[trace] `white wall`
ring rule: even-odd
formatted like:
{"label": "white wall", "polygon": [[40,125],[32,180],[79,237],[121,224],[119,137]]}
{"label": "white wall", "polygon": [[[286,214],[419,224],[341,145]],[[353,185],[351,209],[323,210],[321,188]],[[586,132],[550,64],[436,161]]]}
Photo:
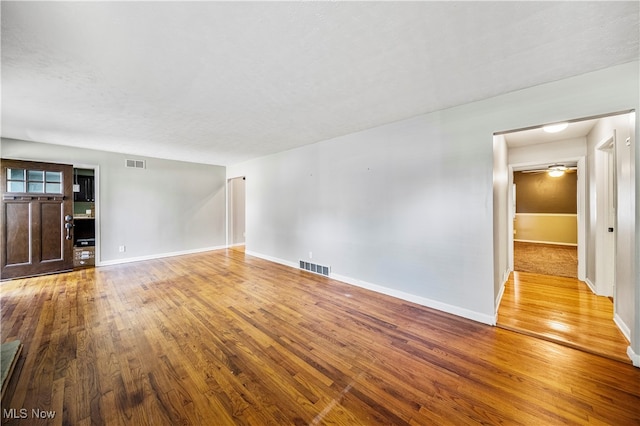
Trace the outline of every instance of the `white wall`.
{"label": "white wall", "polygon": [[332,266],[334,274],[349,281],[488,323],[493,323],[498,289],[494,267],[494,252],[503,253],[502,240],[494,242],[493,133],[567,119],[591,116],[638,107],[638,63],[634,62],[588,74],[429,114],[242,163],[228,168],[228,177],[245,176],[251,184],[247,186],[247,251],[292,265],[312,252],[314,262]]}
{"label": "white wall", "polygon": [[[381,286],[428,303],[451,304],[448,308],[470,317],[487,322],[493,322],[493,283],[492,184],[493,152],[481,143],[466,145],[459,138],[466,131],[444,112],[406,121],[285,152],[246,163],[235,170],[247,171],[247,248],[249,252],[291,263],[308,258],[311,251],[315,262],[332,267],[333,273],[367,287]],[[429,143],[452,137],[450,143]],[[473,126],[484,126],[479,117]]]}
{"label": "white wall", "polygon": [[[1,152],[2,158],[7,158],[99,166],[99,190],[98,219],[100,227],[100,264],[106,264],[208,249],[225,246],[225,167],[165,160],[53,145],[6,139],[2,139]],[[146,170],[124,168],[125,158],[146,159]],[[118,252],[121,245],[127,246],[124,253]]]}

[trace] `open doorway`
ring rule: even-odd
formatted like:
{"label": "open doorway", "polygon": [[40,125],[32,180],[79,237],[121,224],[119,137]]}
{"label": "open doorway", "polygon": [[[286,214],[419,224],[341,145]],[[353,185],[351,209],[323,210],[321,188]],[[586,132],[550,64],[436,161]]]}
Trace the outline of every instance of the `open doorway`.
{"label": "open doorway", "polygon": [[[542,126],[500,134],[507,147],[509,181],[508,192],[509,217],[506,243],[509,251],[509,275],[498,310],[497,325],[623,361],[629,361],[626,351],[630,336],[625,324],[617,315],[622,291],[615,285],[619,273],[626,273],[625,263],[631,264],[633,253],[623,253],[623,259],[618,258],[620,242],[618,229],[622,222],[626,230],[635,230],[635,218],[629,206],[634,195],[633,166],[633,156],[616,142],[623,132],[627,141],[634,128],[631,113],[627,112],[570,121],[561,132],[546,134]],[[532,244],[553,244],[558,247],[573,247],[578,265],[569,267],[575,275],[564,272],[567,265],[551,270],[521,272],[523,268],[518,262],[517,244],[523,241]],[[519,209],[517,205],[523,196],[527,198],[527,185],[542,197],[551,198],[555,206],[551,212],[541,208]],[[561,190],[558,179],[552,180],[548,173],[562,167],[563,176],[574,176],[575,182]],[[554,263],[558,255],[551,254],[546,263]],[[569,200],[572,206],[558,207]],[[547,233],[559,227],[561,232]],[[631,280],[624,285],[633,286]],[[621,178],[626,184],[620,185]]]}
{"label": "open doorway", "polygon": [[97,207],[99,198],[98,193],[99,191],[97,166],[85,165],[74,165],[73,170],[73,226],[72,230],[73,252],[73,269],[90,268],[96,266],[97,253],[99,245],[99,224],[98,211]]}
{"label": "open doorway", "polygon": [[245,199],[246,177],[236,177],[228,180],[228,218],[227,239],[229,247],[244,247],[246,235],[245,224]]}
{"label": "open doorway", "polygon": [[[509,204],[512,208],[508,236],[509,270],[516,270],[514,262],[514,242],[523,242],[554,245],[574,248],[577,265],[577,270],[569,275],[583,281],[587,279],[587,239],[589,216],[589,176],[587,172],[588,146],[588,137],[598,123],[598,117],[569,123],[565,129],[555,132],[546,132],[542,126],[504,134],[508,151],[509,184],[512,189],[509,194]],[[516,191],[523,196],[518,199]],[[568,276],[565,272],[556,275]],[[549,271],[548,275],[556,274]]]}
{"label": "open doorway", "polygon": [[513,220],[513,245],[514,259],[513,270],[548,275],[578,278],[578,223],[577,162],[565,162],[561,163],[546,164],[513,171],[513,189],[515,205],[515,214]]}

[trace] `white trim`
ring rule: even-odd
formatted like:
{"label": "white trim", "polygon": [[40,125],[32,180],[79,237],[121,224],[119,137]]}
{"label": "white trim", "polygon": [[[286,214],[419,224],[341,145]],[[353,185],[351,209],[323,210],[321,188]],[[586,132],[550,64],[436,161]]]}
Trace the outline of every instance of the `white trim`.
{"label": "white trim", "polygon": [[582,281],[586,280],[586,273],[587,243],[586,236],[587,232],[586,225],[586,206],[585,206],[587,194],[586,162],[586,157],[581,157],[577,162],[577,197],[576,201],[577,205],[577,233],[578,279]]}
{"label": "white trim", "polygon": [[562,216],[560,217],[568,216],[575,217],[579,216],[577,214],[559,213],[515,213],[516,217],[519,216]]}
{"label": "white trim", "polygon": [[244,242],[240,243],[231,244],[234,239],[233,236],[235,236],[234,231],[235,224],[234,223],[235,216],[234,207],[234,202],[236,199],[236,195],[233,188],[232,181],[241,178],[246,181],[246,176],[238,176],[240,177],[227,178],[225,185],[225,199],[226,207],[225,212],[226,216],[225,225],[225,240],[228,247],[243,245],[246,243],[246,191],[243,202],[245,206],[245,229],[243,235]]}
{"label": "white trim", "polygon": [[[561,158],[556,158],[552,155],[546,158],[547,162],[561,162],[576,161],[577,165],[578,182],[576,195],[577,199],[577,220],[578,232],[577,236],[578,258],[578,278],[582,279],[586,278],[586,268],[587,258],[586,254],[587,242],[586,238],[587,232],[587,224],[585,219],[587,211],[587,207],[583,200],[586,200],[587,190],[586,159],[585,155],[575,157]],[[519,170],[533,166],[538,166],[545,162],[537,161],[535,162],[511,163],[508,165],[509,171],[509,183],[513,184],[513,172]],[[509,242],[508,246],[509,266],[513,270],[513,245],[514,241],[523,241],[514,239],[513,228],[511,223],[508,234]],[[509,190],[509,206],[513,206],[514,200],[513,190]],[[567,244],[565,243],[551,243],[554,244]],[[550,242],[538,242],[548,244]],[[518,131],[514,130],[506,133]]]}
{"label": "white trim", "polygon": [[[609,223],[609,212],[608,201],[612,195],[610,189],[611,179],[611,173],[617,173],[614,153],[608,153],[608,146],[612,146],[615,153],[616,137],[616,131],[614,129],[596,145],[594,151],[595,180],[595,282],[598,296],[614,296],[616,275],[616,251],[615,233],[610,234],[606,228],[613,226],[617,229],[617,224],[613,225]],[[613,247],[613,251],[608,247],[611,243]],[[609,239],[613,237],[613,242]]]}
{"label": "white trim", "polygon": [[503,297],[506,287],[506,279],[502,284],[495,302],[495,311],[493,325],[497,324],[498,320],[498,313],[501,301]]}
{"label": "white trim", "polygon": [[498,321],[498,313],[501,301],[503,297],[506,288],[506,284],[512,271],[511,269],[507,268],[503,276],[503,280],[498,294],[496,298],[494,306],[495,306],[494,323],[491,325],[496,325]]}
{"label": "white trim", "polygon": [[225,246],[229,246],[230,241],[229,237],[230,227],[230,215],[229,210],[231,209],[230,196],[230,188],[229,181],[228,177],[225,183]]}
{"label": "white trim", "polygon": [[[616,325],[629,343],[631,340],[631,330],[624,321],[620,318],[618,314],[615,314],[613,320]],[[640,354],[636,354],[632,348],[630,344],[627,349],[627,354],[630,359],[635,367],[640,367]]]}
{"label": "white trim", "polygon": [[627,354],[630,359],[635,367],[640,368],[640,354],[636,354],[633,350],[631,346],[628,346],[627,350]]}
{"label": "white trim", "polygon": [[631,333],[630,329],[626,324],[619,316],[618,314],[615,314],[613,320],[624,336],[627,340],[628,341],[632,340],[631,339]]}
{"label": "white trim", "polygon": [[495,318],[489,315],[430,299],[408,293],[371,283],[336,274],[332,274],[330,278],[376,292],[394,297],[448,313],[469,319],[489,325],[495,326]]}
{"label": "white trim", "polygon": [[587,277],[584,281],[588,286],[592,292],[593,294],[597,294],[595,290],[595,284],[588,278]]}
{"label": "white trim", "polygon": [[103,261],[98,266],[108,266],[129,263],[149,260],[153,260],[162,258],[192,254],[200,253],[205,252],[223,249],[228,247],[224,245],[222,246],[208,247],[174,252],[155,254],[151,255],[127,258]]}
{"label": "white trim", "polygon": [[493,325],[497,324],[498,320],[499,307],[505,291],[505,287],[503,284],[496,299],[495,306],[495,311]]}
{"label": "white trim", "polygon": [[531,240],[515,239],[514,238],[514,242],[523,242],[541,244],[555,245],[570,246],[576,247],[579,245],[575,243],[556,242],[546,241]]}
{"label": "white trim", "polygon": [[[394,297],[458,316],[469,319],[489,325],[495,326],[495,317],[474,311],[437,301],[390,288],[349,277],[332,273],[328,278],[386,295]],[[251,251],[245,251],[245,254],[294,268],[299,270],[299,264],[259,253]]]}
{"label": "white trim", "polygon": [[508,281],[509,277],[513,271],[509,268],[508,268],[504,270],[503,281],[502,285],[505,286],[507,281]]}

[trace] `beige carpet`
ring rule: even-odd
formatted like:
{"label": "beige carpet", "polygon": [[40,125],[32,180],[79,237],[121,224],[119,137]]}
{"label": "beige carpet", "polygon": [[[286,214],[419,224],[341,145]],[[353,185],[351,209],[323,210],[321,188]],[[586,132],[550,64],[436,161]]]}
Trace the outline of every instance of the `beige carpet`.
{"label": "beige carpet", "polygon": [[573,246],[567,246],[519,242],[514,242],[514,267],[515,271],[526,272],[548,275],[577,278],[577,247]]}

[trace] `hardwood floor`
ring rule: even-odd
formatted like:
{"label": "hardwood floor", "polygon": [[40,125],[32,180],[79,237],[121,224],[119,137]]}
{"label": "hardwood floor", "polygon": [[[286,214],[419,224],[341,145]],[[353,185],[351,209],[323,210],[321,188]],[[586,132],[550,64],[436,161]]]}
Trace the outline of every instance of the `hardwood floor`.
{"label": "hardwood floor", "polygon": [[[4,424],[135,425],[273,424],[406,425],[455,424],[638,424],[640,420],[640,368],[499,328],[488,326],[248,256],[236,249],[84,270],[51,276],[1,283],[2,340],[21,339],[25,347],[2,408]],[[52,420],[33,419],[32,410],[56,411]],[[29,421],[7,418],[23,409],[28,411]]]}
{"label": "hardwood floor", "polygon": [[631,363],[626,353],[629,343],[617,327],[613,321],[613,303],[608,297],[594,295],[585,283],[574,278],[550,276],[523,272],[513,272],[508,280],[498,313],[498,326],[573,347],[623,362]]}

